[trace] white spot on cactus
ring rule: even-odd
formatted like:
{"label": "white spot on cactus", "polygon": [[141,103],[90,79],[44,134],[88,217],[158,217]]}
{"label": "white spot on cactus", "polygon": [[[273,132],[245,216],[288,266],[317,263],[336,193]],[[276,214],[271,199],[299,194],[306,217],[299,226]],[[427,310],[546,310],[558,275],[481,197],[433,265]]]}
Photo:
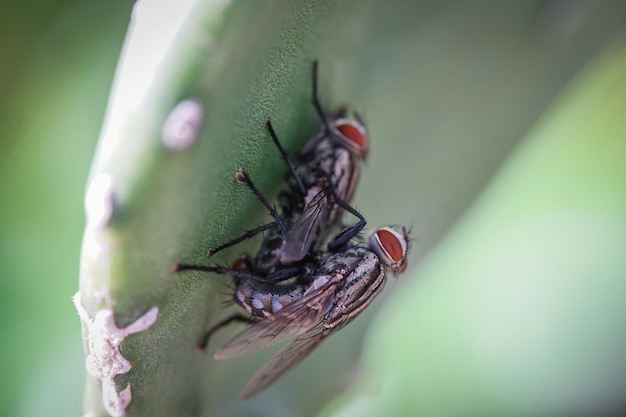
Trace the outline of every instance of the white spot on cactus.
{"label": "white spot on cactus", "polygon": [[156,321],[158,314],[158,308],[154,307],[125,328],[118,328],[115,323],[113,312],[110,307],[101,310],[96,313],[95,317],[91,318],[84,308],[80,298],[80,292],[77,292],[73,298],[74,303],[81,319],[87,328],[86,341],[86,370],[92,376],[102,381],[102,398],[105,409],[113,417],[123,417],[126,409],[132,398],[130,385],[118,392],[115,386],[114,379],[117,375],[127,373],[132,367],[129,361],[121,355],[120,346],[122,342],[128,335],[146,330]]}
{"label": "white spot on cactus", "polygon": [[180,102],[175,107],[170,113],[165,122],[162,132],[162,140],[166,147],[175,150],[184,150],[193,144],[197,137],[204,115],[204,109],[202,104],[196,100],[188,99]]}

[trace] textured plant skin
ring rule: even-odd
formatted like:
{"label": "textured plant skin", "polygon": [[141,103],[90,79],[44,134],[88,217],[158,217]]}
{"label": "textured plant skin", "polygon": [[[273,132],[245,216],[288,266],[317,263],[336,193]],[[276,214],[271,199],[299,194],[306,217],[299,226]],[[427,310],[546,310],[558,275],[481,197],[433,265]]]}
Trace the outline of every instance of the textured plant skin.
{"label": "textured plant skin", "polygon": [[[286,8],[269,7],[272,22],[281,26],[264,29],[264,15],[255,13],[262,10],[253,5],[200,1],[177,2],[145,1],[136,6],[90,177],[86,200],[87,222],[81,258],[80,298],[90,318],[102,309],[111,308],[118,328],[125,328],[151,309],[158,308],[158,319],[148,330],[127,336],[121,351],[133,367],[114,379],[119,391],[129,386],[133,396],[125,414],[129,416],[164,416],[208,413],[202,402],[211,402],[210,389],[203,383],[211,358],[193,350],[198,338],[210,323],[216,290],[221,282],[172,274],[175,261],[206,262],[206,249],[260,220],[264,213],[233,178],[235,170],[243,165],[254,175],[264,170],[258,185],[269,190],[285,175],[279,158],[275,157],[262,121],[274,116],[286,147],[297,139],[303,140],[317,125],[309,104],[311,40],[323,27],[311,27],[329,8],[324,2],[302,2]],[[169,113],[184,99],[191,99],[203,106],[197,136],[188,147],[166,146],[161,135]],[[84,398],[84,412],[105,415],[100,399],[101,383],[89,375]],[[263,32],[254,36],[227,30],[232,13],[248,24],[248,29],[263,28]],[[229,56],[248,42],[258,42],[262,47],[248,52],[240,66]]]}
{"label": "textured plant skin", "polygon": [[[226,280],[189,273],[183,278],[171,272],[174,262],[202,263],[231,261],[233,254],[207,260],[205,250],[268,218],[262,208],[233,177],[236,170],[245,166],[259,187],[272,196],[286,172],[262,124],[270,117],[283,143],[294,152],[320,125],[310,105],[310,67],[313,59],[320,59],[322,101],[331,108],[346,103],[364,111],[373,140],[372,155],[360,192],[367,204],[358,206],[372,224],[413,223],[418,239],[413,251],[424,252],[464,208],[517,139],[519,131],[552,99],[544,90],[557,91],[564,79],[548,84],[549,75],[523,78],[523,74],[544,73],[547,66],[564,71],[574,60],[530,48],[524,53],[537,57],[516,80],[514,92],[523,92],[526,86],[539,84],[542,92],[507,102],[513,115],[527,107],[538,108],[520,119],[502,114],[486,129],[469,130],[460,122],[450,124],[460,130],[442,133],[439,120],[427,130],[429,107],[415,107],[416,93],[407,88],[417,75],[410,62],[430,63],[421,53],[429,51],[411,47],[412,36],[433,27],[413,24],[420,7],[397,3],[399,10],[385,8],[373,1],[358,5],[333,1],[243,2],[142,0],[136,7],[87,188],[87,222],[81,259],[80,298],[88,316],[94,318],[99,311],[111,309],[118,329],[125,329],[154,308],[158,309],[158,320],[143,332],[130,334],[121,344],[121,354],[131,363],[131,370],[114,377],[118,392],[130,386],[132,398],[124,413],[130,416],[210,415],[231,413],[236,394],[246,377],[219,372],[210,354],[195,352],[196,341],[222,311]],[[302,415],[302,410],[320,409],[316,395],[332,396],[338,387],[336,367],[355,357],[361,343],[355,342],[347,349],[337,349],[330,339],[322,363],[300,366],[304,390],[273,398],[268,392],[264,402],[251,403],[246,413],[276,415]],[[479,166],[461,182],[453,177],[429,195],[440,167],[424,172],[429,163],[427,150],[441,142],[465,158],[450,168]],[[183,101],[193,104],[180,127],[190,142],[163,142],[163,130],[173,110]],[[102,405],[102,383],[88,375],[83,402],[85,414],[106,415]],[[509,97],[482,97],[486,108],[469,103],[481,115],[490,117]],[[423,220],[422,201],[442,195],[434,207],[440,226],[428,231],[433,219]],[[427,101],[434,108],[459,94],[454,90],[438,102],[434,94]],[[476,156],[497,141],[499,149],[485,160]],[[450,57],[473,49],[464,43]],[[507,78],[491,88],[513,85]],[[462,105],[456,119],[468,116]],[[312,368],[322,374],[310,378]],[[465,39],[463,27],[455,34]],[[410,270],[402,279],[412,281]],[[246,368],[248,377],[255,368]]]}

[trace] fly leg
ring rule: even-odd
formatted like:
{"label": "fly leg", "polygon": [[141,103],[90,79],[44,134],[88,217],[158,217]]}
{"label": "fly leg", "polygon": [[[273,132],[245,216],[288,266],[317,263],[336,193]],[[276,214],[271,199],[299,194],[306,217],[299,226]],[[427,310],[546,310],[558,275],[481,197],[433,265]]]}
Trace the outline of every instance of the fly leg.
{"label": "fly leg", "polygon": [[229,325],[234,322],[242,322],[250,324],[250,323],[255,322],[253,318],[239,313],[235,313],[214,325],[207,331],[203,335],[197,345],[197,349],[203,351],[207,348],[209,341],[210,337],[218,330]]}
{"label": "fly leg", "polygon": [[328,117],[322,106],[318,96],[318,62],[316,59],[313,63],[312,76],[312,102],[315,109],[319,117],[324,125],[325,130],[329,135],[331,133],[331,129],[328,122]]}
{"label": "fly leg", "polygon": [[264,277],[258,275],[243,269],[238,269],[230,268],[219,266],[213,266],[193,265],[178,263],[178,262],[173,265],[173,272],[176,273],[187,270],[199,271],[204,272],[210,272],[225,275],[229,275],[237,279],[257,280],[264,281]]}
{"label": "fly leg", "polygon": [[303,196],[306,196],[306,190],[298,173],[296,172],[295,167],[291,159],[287,153],[282,146],[272,125],[270,119],[268,119],[264,122],[267,128],[274,143],[278,149],[280,154],[282,158],[288,166],[293,177],[294,177]]}
{"label": "fly leg", "polygon": [[318,62],[316,59],[313,63],[312,76],[312,103],[320,120],[322,121],[324,128],[322,132],[309,140],[302,149],[300,153],[302,157],[305,157],[313,151],[323,139],[333,134],[333,132],[328,121],[328,115],[324,110],[318,96]]}
{"label": "fly leg", "polygon": [[208,249],[207,253],[209,257],[210,257],[216,253],[233,246],[245,240],[253,237],[262,232],[270,229],[277,226],[277,222],[272,222],[247,231],[240,236],[234,239],[215,248]]}
{"label": "fly leg", "polygon": [[262,275],[242,269],[229,268],[220,266],[213,266],[193,265],[176,263],[173,268],[173,272],[177,273],[181,271],[190,270],[215,273],[223,275],[230,275],[236,279],[247,280],[264,283],[276,283],[301,275],[305,268],[298,266],[284,267],[266,275]]}
{"label": "fly leg", "polygon": [[262,204],[266,207],[270,214],[274,219],[276,223],[280,229],[283,236],[286,237],[288,234],[284,221],[278,213],[274,207],[272,207],[265,197],[260,191],[254,184],[245,169],[241,168],[235,175],[236,180],[241,183],[245,184],[253,193]]}
{"label": "fly leg", "polygon": [[335,203],[336,204],[359,219],[358,223],[346,228],[339,233],[335,237],[328,245],[328,249],[331,251],[335,251],[343,247],[363,229],[367,223],[363,215],[350,205],[344,201],[338,196],[330,175],[328,175],[326,180],[330,183],[328,187]]}
{"label": "fly leg", "polygon": [[286,227],[282,218],[275,209],[271,206],[267,200],[254,184],[247,173],[244,169],[240,169],[236,174],[235,177],[238,182],[246,184],[248,187],[259,200],[269,211],[271,215],[275,220],[274,222],[268,223],[249,230],[245,232],[240,236],[215,248],[208,249],[207,253],[209,257],[225,249],[233,246],[245,240],[253,237],[262,232],[270,229],[274,227],[279,227],[283,236],[287,235]]}
{"label": "fly leg", "polygon": [[278,283],[303,274],[305,270],[302,266],[286,266],[272,272],[266,276],[262,282]]}

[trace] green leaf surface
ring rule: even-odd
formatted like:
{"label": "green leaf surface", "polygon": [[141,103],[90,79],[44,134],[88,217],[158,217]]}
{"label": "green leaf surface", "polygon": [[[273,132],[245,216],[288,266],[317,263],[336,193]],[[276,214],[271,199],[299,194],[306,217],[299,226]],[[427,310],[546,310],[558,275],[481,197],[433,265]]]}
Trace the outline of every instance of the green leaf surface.
{"label": "green leaf surface", "polygon": [[[172,274],[175,261],[206,262],[206,247],[226,240],[237,227],[252,225],[265,214],[233,178],[236,168],[246,167],[262,189],[269,189],[285,175],[280,159],[276,157],[262,122],[271,116],[287,146],[317,126],[309,102],[311,54],[306,51],[316,30],[311,27],[328,9],[322,4],[307,4],[257,13],[258,7],[251,4],[227,7],[220,2],[191,1],[177,4],[174,10],[168,1],[139,4],[134,14],[92,171],[87,193],[87,223],[81,261],[81,298],[91,317],[98,308],[112,308],[118,328],[125,328],[155,305],[159,309],[158,320],[149,330],[129,337],[123,344],[123,354],[132,361],[132,371],[115,378],[118,391],[130,384],[133,398],[127,415],[170,415],[193,414],[215,400],[202,381],[210,369],[211,357],[193,350],[201,334],[210,326],[211,311],[222,306],[216,296],[225,289],[220,281],[190,274]],[[202,121],[196,140],[189,148],[181,149],[164,144],[163,131],[168,114],[184,99],[202,103]],[[90,381],[85,396],[85,411],[101,415],[100,384]],[[234,19],[247,30],[244,34],[227,25]],[[248,51],[243,62],[231,56],[244,48]],[[249,47],[254,41],[264,46],[256,50]],[[266,27],[269,18],[274,28]]]}

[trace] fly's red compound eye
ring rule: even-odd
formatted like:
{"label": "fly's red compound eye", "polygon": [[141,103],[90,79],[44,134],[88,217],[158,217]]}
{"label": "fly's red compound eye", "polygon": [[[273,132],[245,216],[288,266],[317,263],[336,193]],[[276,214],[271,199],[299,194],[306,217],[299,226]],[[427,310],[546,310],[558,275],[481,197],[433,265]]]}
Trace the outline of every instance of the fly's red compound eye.
{"label": "fly's red compound eye", "polygon": [[360,123],[351,120],[343,119],[337,119],[334,125],[335,128],[339,134],[344,146],[345,146],[364,159],[367,155],[369,150],[369,145],[366,131],[364,126]]}
{"label": "fly's red compound eye", "polygon": [[343,123],[336,126],[339,131],[345,136],[360,147],[367,146],[367,141],[365,137],[359,129],[353,125],[348,123]]}
{"label": "fly's red compound eye", "polygon": [[399,262],[403,260],[405,250],[403,246],[396,235],[390,231],[386,229],[381,229],[376,232],[379,240],[382,247],[387,253],[391,259],[395,262]]}
{"label": "fly's red compound eye", "polygon": [[408,242],[408,234],[400,233],[390,227],[381,227],[371,234],[369,239],[370,247],[379,257],[383,265],[396,273],[400,273],[404,271],[407,263],[406,261]]}

